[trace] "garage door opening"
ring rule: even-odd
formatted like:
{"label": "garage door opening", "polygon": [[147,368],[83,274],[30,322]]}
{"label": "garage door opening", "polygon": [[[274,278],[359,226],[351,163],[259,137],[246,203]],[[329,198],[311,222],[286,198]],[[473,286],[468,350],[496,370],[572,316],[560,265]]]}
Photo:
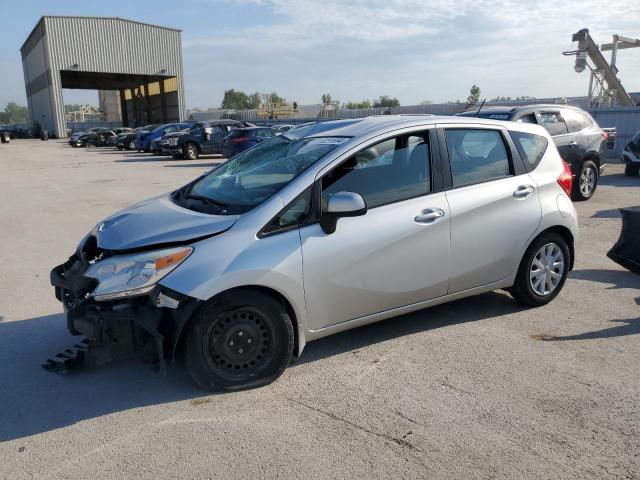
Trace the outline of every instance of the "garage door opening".
{"label": "garage door opening", "polygon": [[108,102],[118,102],[121,121],[123,126],[136,127],[150,124],[171,122],[180,120],[180,113],[178,93],[178,84],[176,76],[120,74],[66,70],[60,71],[62,89],[94,89],[103,92],[113,92],[117,94],[117,99],[113,100],[114,95],[103,95],[103,99],[110,97]]}

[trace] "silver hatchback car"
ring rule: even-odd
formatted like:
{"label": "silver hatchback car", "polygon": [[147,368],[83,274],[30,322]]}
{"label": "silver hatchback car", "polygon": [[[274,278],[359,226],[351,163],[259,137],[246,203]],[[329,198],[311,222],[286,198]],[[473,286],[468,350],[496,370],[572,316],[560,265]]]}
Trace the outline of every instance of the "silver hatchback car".
{"label": "silver hatchback car", "polygon": [[81,242],[73,256],[50,272],[57,298],[64,303],[70,332],[88,337],[80,355],[50,361],[45,367],[55,370],[77,363],[95,365],[137,354],[153,354],[164,368],[164,360],[184,351],[189,372],[201,388],[229,390],[266,384],[281,375],[293,355],[300,355],[307,342],[351,328],[491,290],[506,288],[517,301],[532,306],[544,305],[558,295],[573,264],[578,219],[570,198],[572,176],[546,131],[540,126],[471,118],[423,116],[380,116],[302,125],[242,153],[177,190],[132,206],[100,222]]}

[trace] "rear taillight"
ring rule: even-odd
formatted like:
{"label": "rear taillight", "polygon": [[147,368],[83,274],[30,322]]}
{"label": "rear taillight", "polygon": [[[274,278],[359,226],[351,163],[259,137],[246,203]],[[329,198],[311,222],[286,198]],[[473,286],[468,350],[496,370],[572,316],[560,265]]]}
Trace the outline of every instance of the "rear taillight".
{"label": "rear taillight", "polygon": [[568,196],[571,197],[572,184],[573,178],[571,170],[568,164],[562,159],[563,168],[563,172],[558,176],[557,181],[558,183]]}
{"label": "rear taillight", "polygon": [[601,132],[603,138],[605,139],[603,140],[608,140],[609,136],[608,132],[604,131]]}
{"label": "rear taillight", "polygon": [[237,137],[233,139],[232,142],[236,144],[241,143],[246,140],[247,137]]}

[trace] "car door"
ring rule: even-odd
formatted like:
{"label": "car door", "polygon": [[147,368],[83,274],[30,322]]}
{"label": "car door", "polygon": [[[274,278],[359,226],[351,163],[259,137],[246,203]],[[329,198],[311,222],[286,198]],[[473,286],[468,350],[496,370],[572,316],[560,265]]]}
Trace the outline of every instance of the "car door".
{"label": "car door", "polygon": [[311,330],[316,330],[350,320],[394,309],[444,295],[449,281],[449,209],[444,192],[440,191],[438,176],[432,174],[432,164],[437,160],[437,142],[433,151],[433,129],[386,138],[362,149],[339,164],[319,174],[316,188],[321,191],[323,206],[330,195],[342,191],[351,191],[362,195],[369,209],[364,216],[339,219],[335,232],[327,235],[317,223],[300,228],[303,259],[303,271],[307,316]]}
{"label": "car door", "polygon": [[497,127],[460,125],[444,127],[441,131],[441,150],[445,150],[450,172],[443,173],[452,188],[445,193],[451,212],[451,277],[448,293],[454,293],[499,281],[509,276],[518,266],[528,241],[541,222],[541,211],[537,186],[525,169],[504,128]]}
{"label": "car door", "polygon": [[224,137],[227,132],[226,128],[222,125],[217,124],[211,126],[211,132],[209,135],[209,139],[205,142],[207,146],[207,153],[221,153],[222,149],[222,145]]}

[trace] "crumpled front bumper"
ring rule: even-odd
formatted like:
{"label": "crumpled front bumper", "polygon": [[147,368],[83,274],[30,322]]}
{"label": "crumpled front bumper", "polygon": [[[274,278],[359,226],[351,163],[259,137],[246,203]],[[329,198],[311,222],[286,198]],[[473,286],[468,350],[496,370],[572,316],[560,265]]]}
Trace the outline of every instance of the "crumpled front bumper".
{"label": "crumpled front bumper", "polygon": [[150,359],[155,357],[163,370],[165,359],[174,357],[180,335],[189,319],[200,305],[201,301],[158,285],[150,293],[141,296],[101,302],[95,301],[90,294],[97,285],[97,280],[84,276],[89,264],[81,254],[76,253],[66,262],[53,268],[51,272],[51,283],[55,288],[56,298],[62,302],[67,318],[67,328],[72,335],[84,335],[88,341],[89,348],[84,355],[84,364],[96,366],[139,355]]}

